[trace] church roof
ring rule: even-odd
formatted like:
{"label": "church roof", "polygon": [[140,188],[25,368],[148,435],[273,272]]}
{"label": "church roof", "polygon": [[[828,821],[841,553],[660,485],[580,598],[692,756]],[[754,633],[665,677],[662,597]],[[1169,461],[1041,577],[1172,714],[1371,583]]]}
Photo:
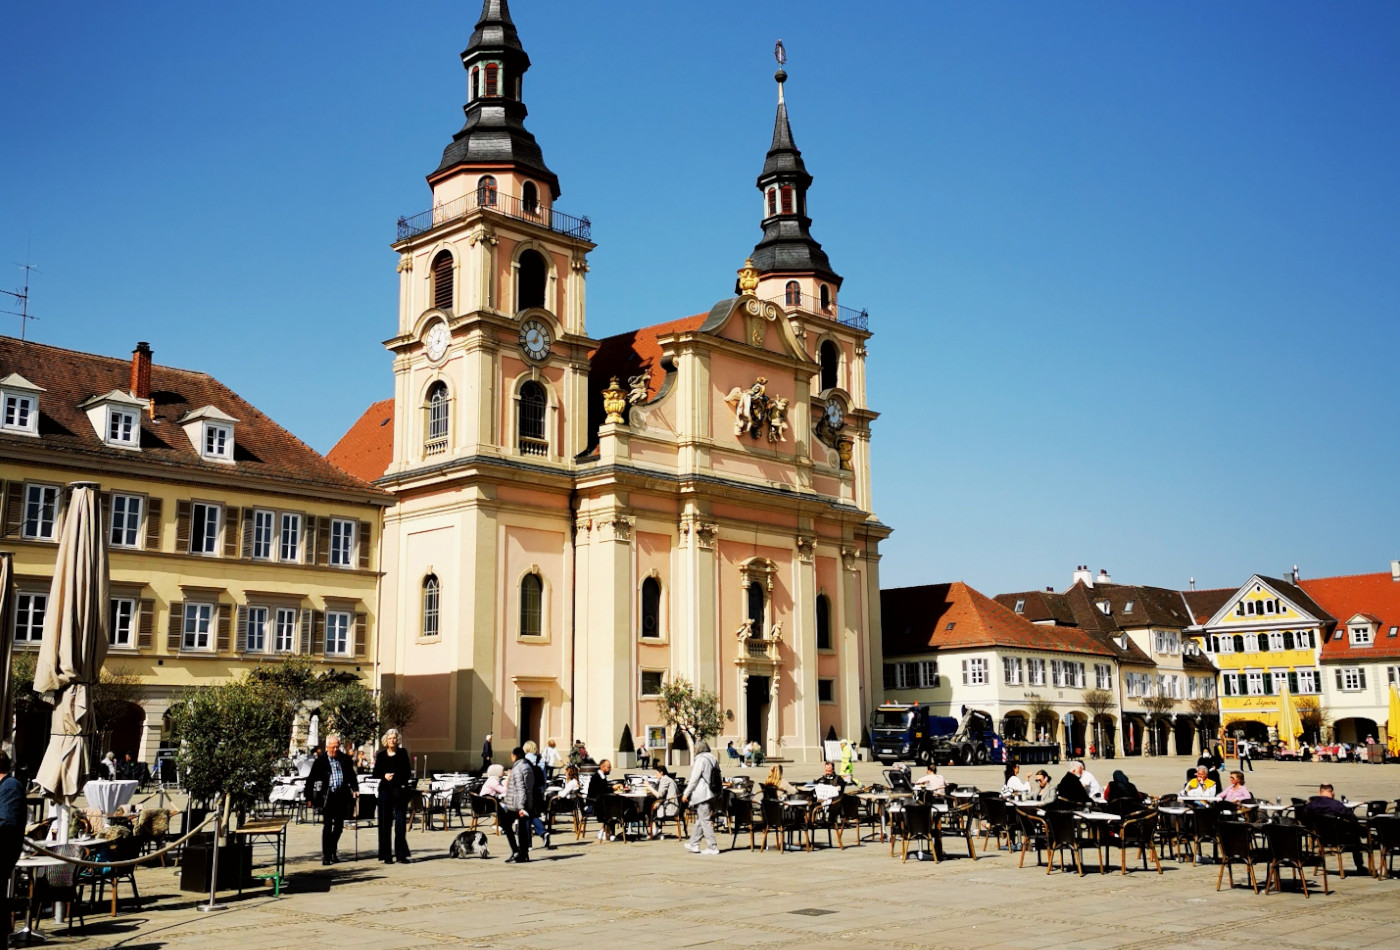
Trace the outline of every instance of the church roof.
{"label": "church roof", "polygon": [[590,354],[589,384],[591,393],[607,386],[610,379],[615,376],[625,385],[628,378],[649,371],[648,400],[655,398],[659,392],[666,375],[661,363],[662,350],[659,340],[665,336],[701,329],[708,314],[698,314],[630,331],[603,339]]}
{"label": "church roof", "polygon": [[376,480],[384,474],[392,460],[394,427],[393,418],[394,400],[392,397],[372,404],[327,454],[327,459],[342,470],[355,477],[368,482]]}

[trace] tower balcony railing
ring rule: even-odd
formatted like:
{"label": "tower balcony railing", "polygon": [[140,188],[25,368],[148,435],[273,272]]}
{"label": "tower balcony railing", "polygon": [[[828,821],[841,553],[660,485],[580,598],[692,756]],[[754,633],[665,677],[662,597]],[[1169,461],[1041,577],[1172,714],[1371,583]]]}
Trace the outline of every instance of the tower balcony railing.
{"label": "tower balcony railing", "polygon": [[591,221],[587,216],[575,217],[546,207],[539,201],[527,202],[521,198],[491,189],[479,188],[474,192],[448,202],[438,204],[428,210],[410,217],[400,217],[397,222],[397,234],[396,243],[412,238],[446,224],[462,219],[478,209],[492,211],[514,219],[525,221],[561,234],[583,240],[591,240]]}
{"label": "tower balcony railing", "polygon": [[786,309],[800,309],[828,318],[841,325],[868,331],[868,311],[864,309],[857,310],[830,302],[823,308],[819,298],[813,295],[790,291],[767,300]]}

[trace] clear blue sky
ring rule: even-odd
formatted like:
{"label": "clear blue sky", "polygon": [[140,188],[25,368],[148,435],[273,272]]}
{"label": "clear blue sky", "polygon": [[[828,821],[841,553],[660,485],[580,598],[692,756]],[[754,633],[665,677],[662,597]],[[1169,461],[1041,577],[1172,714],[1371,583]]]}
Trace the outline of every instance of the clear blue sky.
{"label": "clear blue sky", "polygon": [[[1399,554],[1395,363],[1400,347],[1400,5],[1377,3],[517,3],[512,12],[535,66],[525,80],[529,121],[564,189],[559,208],[595,221],[588,322],[595,337],[704,310],[732,290],[734,271],[759,236],[757,176],[772,128],[774,38],[786,40],[793,130],[813,175],[814,232],[846,279],[842,301],[871,312],[870,404],[881,413],[874,436],[876,511],[895,530],[881,567],[885,586],[962,579],[987,592],[1065,583],[1078,562],[1134,582],[1225,587],[1299,563],[1305,576],[1382,570]],[[417,2],[406,4],[9,3],[0,14],[7,55],[0,62],[0,286],[15,287],[31,239],[35,339],[119,356],[150,339],[158,361],[212,372],[318,449],[327,450],[367,403],[391,393],[390,358],[379,344],[395,330],[394,219],[429,206],[425,177],[462,121],[465,79],[458,59],[481,5]]]}

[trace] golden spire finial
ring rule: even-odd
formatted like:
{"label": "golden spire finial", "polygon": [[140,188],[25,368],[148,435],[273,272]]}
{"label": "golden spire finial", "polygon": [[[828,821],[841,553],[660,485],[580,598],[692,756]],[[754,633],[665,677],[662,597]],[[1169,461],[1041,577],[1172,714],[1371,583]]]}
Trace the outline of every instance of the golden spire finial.
{"label": "golden spire finial", "polygon": [[741,294],[752,294],[757,289],[759,281],[759,272],[750,258],[746,258],[744,265],[738,271],[738,286]]}

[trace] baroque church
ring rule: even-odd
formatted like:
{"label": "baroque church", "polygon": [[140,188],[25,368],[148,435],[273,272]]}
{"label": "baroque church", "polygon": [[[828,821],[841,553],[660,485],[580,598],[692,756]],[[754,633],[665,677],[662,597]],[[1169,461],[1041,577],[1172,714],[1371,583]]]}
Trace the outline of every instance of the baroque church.
{"label": "baroque church", "polygon": [[758,177],[762,236],[740,268],[733,294],[694,314],[600,340],[589,335],[585,292],[591,243],[589,221],[555,209],[562,187],[525,123],[524,78],[531,64],[503,0],[487,0],[461,59],[467,74],[466,121],[429,177],[431,210],[398,222],[399,316],[392,338],[394,396],[368,410],[329,454],[332,462],[391,493],[381,548],[379,686],[419,697],[412,747],[438,767],[472,765],[487,733],[500,745],[555,739],[562,750],[580,738],[595,757],[617,754],[625,732],[656,749],[671,742],[656,703],[662,683],[681,677],[718,695],[726,722],[719,743],[758,741],[770,757],[817,762],[827,735],[856,738],[881,688],[878,545],[891,532],[872,512],[869,443],[874,413],[866,404],[867,315],[839,304],[842,280],[811,233],[806,196],[812,183],[790,128],[780,67],[772,141]]}

